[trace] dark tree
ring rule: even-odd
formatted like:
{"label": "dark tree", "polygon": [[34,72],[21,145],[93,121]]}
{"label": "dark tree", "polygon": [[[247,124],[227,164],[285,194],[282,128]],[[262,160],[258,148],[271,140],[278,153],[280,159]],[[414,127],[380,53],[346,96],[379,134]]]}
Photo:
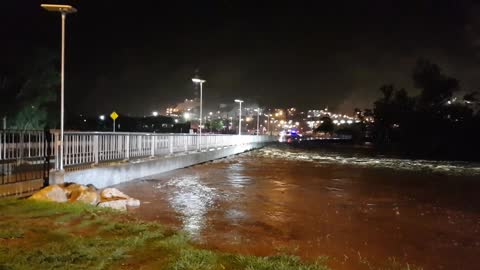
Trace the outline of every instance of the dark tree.
{"label": "dark tree", "polygon": [[418,60],[413,73],[413,80],[415,84],[421,91],[417,97],[410,97],[405,89],[398,90],[392,85],[385,85],[380,88],[383,96],[374,103],[374,111],[375,127],[374,134],[377,144],[399,149],[410,154],[438,158],[473,159],[478,159],[474,153],[480,149],[480,114],[474,114],[477,109],[478,100],[475,93],[470,93],[464,96],[463,100],[459,97],[454,97],[454,93],[460,89],[458,80],[443,74],[439,66],[425,60]]}
{"label": "dark tree", "polygon": [[480,100],[480,95],[478,91],[472,91],[472,92],[465,94],[463,98],[466,101],[472,103],[478,103]]}
{"label": "dark tree", "polygon": [[320,119],[321,123],[316,129],[315,132],[321,132],[325,133],[332,134],[335,128],[335,127],[331,118],[326,116],[325,116]]}
{"label": "dark tree", "polygon": [[430,62],[430,61],[423,59],[418,60],[413,73],[413,79],[416,87],[422,90],[419,99],[419,106],[427,109],[430,107],[441,106],[445,104],[448,100],[452,98],[453,93],[459,90],[459,82],[458,80],[447,76],[443,74],[439,66]]}
{"label": "dark tree", "polygon": [[42,129],[47,126],[54,127],[57,121],[55,107],[59,85],[59,77],[56,65],[57,57],[47,52],[39,52],[36,55],[25,59],[23,65],[8,65],[5,70],[0,71],[0,94],[2,97],[0,103],[0,113],[2,117],[6,116],[8,119],[9,127],[22,130],[31,129]]}

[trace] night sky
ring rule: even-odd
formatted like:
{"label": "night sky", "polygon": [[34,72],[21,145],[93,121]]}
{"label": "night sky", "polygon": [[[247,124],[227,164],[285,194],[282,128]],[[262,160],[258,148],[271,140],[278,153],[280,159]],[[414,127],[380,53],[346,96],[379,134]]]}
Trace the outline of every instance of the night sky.
{"label": "night sky", "polygon": [[234,98],[243,98],[250,102],[258,102],[261,106],[277,107],[320,108],[324,106],[350,113],[354,107],[370,107],[373,100],[379,96],[378,88],[386,82],[413,90],[410,74],[417,58],[425,57],[440,65],[449,74],[461,80],[463,90],[476,90],[480,85],[480,5],[467,0],[365,1],[273,1],[210,1],[206,0],[146,1],[79,0],[75,1],[15,1],[2,1],[0,8],[0,64],[7,65],[40,48],[47,48],[59,53],[60,43],[60,16],[41,10],[40,3],[61,3],[74,5],[79,11],[67,18],[66,106],[70,112],[103,113],[113,111],[142,115],[193,96],[193,85],[190,80],[196,70],[207,81],[204,92],[205,104],[207,108],[222,102],[232,103]]}

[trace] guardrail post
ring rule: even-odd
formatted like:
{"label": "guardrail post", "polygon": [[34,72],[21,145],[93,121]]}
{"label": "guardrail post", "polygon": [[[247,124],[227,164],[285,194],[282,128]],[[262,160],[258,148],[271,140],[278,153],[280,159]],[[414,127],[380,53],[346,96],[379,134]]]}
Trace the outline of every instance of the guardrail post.
{"label": "guardrail post", "polygon": [[94,164],[98,164],[99,162],[99,137],[98,135],[94,135],[93,138],[93,148],[94,160]]}
{"label": "guardrail post", "polygon": [[125,159],[128,160],[129,160],[130,156],[130,134],[128,134],[127,136],[126,134],[125,141]]}
{"label": "guardrail post", "polygon": [[31,135],[29,131],[28,136],[28,156],[30,159],[31,155]]}
{"label": "guardrail post", "polygon": [[6,131],[0,131],[0,160],[2,160],[3,150],[3,144],[4,132]]}
{"label": "guardrail post", "polygon": [[196,136],[197,144],[197,151],[201,150],[200,149],[200,140],[201,136],[200,138],[197,134]]}
{"label": "guardrail post", "polygon": [[25,150],[24,139],[25,134],[23,132],[19,134],[19,141],[18,146],[19,144],[18,150],[18,154],[17,158],[19,159],[23,159],[24,154]]}
{"label": "guardrail post", "polygon": [[173,154],[173,141],[174,137],[173,136],[169,136],[169,150],[170,154]]}
{"label": "guardrail post", "polygon": [[60,146],[59,133],[56,131],[53,136],[54,136],[54,144],[53,142],[54,147],[55,163],[55,170],[60,170],[60,153],[59,155],[60,150]]}
{"label": "guardrail post", "polygon": [[156,136],[154,135],[152,135],[151,138],[151,157],[154,157],[155,155],[155,140]]}
{"label": "guardrail post", "polygon": [[185,152],[188,152],[188,141],[189,137],[184,135],[183,137],[184,141],[184,144]]}

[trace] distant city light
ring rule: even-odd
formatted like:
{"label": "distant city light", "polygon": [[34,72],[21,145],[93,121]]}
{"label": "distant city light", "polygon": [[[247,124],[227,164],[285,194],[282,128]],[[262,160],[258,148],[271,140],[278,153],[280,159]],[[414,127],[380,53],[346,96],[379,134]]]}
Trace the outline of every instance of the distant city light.
{"label": "distant city light", "polygon": [[187,120],[189,120],[191,116],[190,113],[184,113],[184,118]]}
{"label": "distant city light", "polygon": [[157,111],[153,111],[152,114],[155,118],[156,117],[158,116],[158,112]]}

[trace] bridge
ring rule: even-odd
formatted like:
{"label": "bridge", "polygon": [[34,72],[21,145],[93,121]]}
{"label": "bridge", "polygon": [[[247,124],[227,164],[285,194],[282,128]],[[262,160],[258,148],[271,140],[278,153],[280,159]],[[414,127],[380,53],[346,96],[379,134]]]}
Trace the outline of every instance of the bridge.
{"label": "bridge", "polygon": [[56,184],[66,182],[73,182],[83,184],[93,184],[100,188],[132,180],[229,156],[260,147],[267,143],[275,140],[273,136],[257,135],[187,134],[134,133],[114,132],[64,132],[63,160],[60,156],[60,135],[58,131],[13,131],[5,130],[0,132],[0,196],[26,196],[48,184]]}

